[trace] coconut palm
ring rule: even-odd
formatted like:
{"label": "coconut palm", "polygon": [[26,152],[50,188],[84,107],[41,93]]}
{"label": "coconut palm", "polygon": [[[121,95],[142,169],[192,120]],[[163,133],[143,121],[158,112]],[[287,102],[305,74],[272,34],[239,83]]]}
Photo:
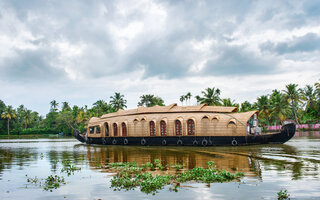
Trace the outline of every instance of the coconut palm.
{"label": "coconut palm", "polygon": [[151,107],[156,105],[163,106],[164,106],[164,102],[163,99],[157,96],[155,96],[151,94],[148,94],[140,96],[140,102],[138,102],[138,106],[142,106]]}
{"label": "coconut palm", "polygon": [[298,103],[302,103],[302,97],[300,91],[297,89],[298,85],[296,84],[289,84],[287,85],[286,86],[286,90],[283,90],[283,91],[285,94],[285,98],[288,102],[290,105],[292,112],[293,115],[297,124],[298,122],[299,124],[297,116]]}
{"label": "coconut palm", "polygon": [[15,119],[16,117],[15,110],[11,107],[13,106],[7,106],[4,110],[2,114],[1,113],[1,118],[6,119],[7,119],[7,125],[8,135],[10,135],[9,127],[10,121],[11,119]]}
{"label": "coconut palm", "polygon": [[189,106],[190,104],[190,100],[192,96],[192,95],[189,91],[185,96],[185,98],[189,100]]}
{"label": "coconut palm", "polygon": [[305,112],[310,112],[314,110],[315,110],[316,100],[316,92],[313,87],[314,86],[308,85],[307,84],[305,88],[300,90],[301,94],[302,94],[302,98],[306,103],[305,108]]}
{"label": "coconut palm", "polygon": [[241,102],[241,107],[240,112],[246,112],[254,109],[252,104],[250,102],[246,101],[242,103]]}
{"label": "coconut palm", "polygon": [[212,88],[208,88],[201,92],[203,95],[203,97],[198,96],[194,97],[196,98],[198,103],[203,104],[205,103],[209,105],[221,105],[220,93],[220,89],[215,89],[214,87]]}
{"label": "coconut palm", "polygon": [[270,114],[272,118],[273,118],[275,122],[280,123],[280,122],[285,120],[287,115],[288,115],[289,111],[288,103],[284,97],[284,94],[277,90],[273,90],[273,93],[271,94],[269,102],[270,102]]}
{"label": "coconut palm", "polygon": [[57,110],[59,104],[56,100],[53,100],[50,102],[51,106],[51,110],[53,111],[57,111]]}
{"label": "coconut palm", "polygon": [[24,128],[26,129],[28,126],[29,125],[32,123],[32,111],[27,109],[24,113],[24,121],[23,119],[24,123]]}
{"label": "coconut palm", "polygon": [[270,106],[268,98],[268,96],[264,95],[262,96],[257,98],[257,102],[253,105],[255,106],[258,111],[259,109],[259,117],[261,117],[261,119],[265,120],[267,125],[269,125],[270,121]]}
{"label": "coconut palm", "polygon": [[66,102],[62,102],[62,111],[68,110],[69,112],[71,109],[68,102],[64,101]]}
{"label": "coconut palm", "polygon": [[182,104],[182,106],[185,99],[185,96],[183,95],[181,96],[180,97],[180,101]]}
{"label": "coconut palm", "polygon": [[119,111],[117,110],[121,109],[128,107],[126,106],[127,100],[124,99],[124,95],[122,95],[119,93],[115,92],[115,95],[114,96],[110,96],[110,103],[113,107],[116,110],[114,111]]}

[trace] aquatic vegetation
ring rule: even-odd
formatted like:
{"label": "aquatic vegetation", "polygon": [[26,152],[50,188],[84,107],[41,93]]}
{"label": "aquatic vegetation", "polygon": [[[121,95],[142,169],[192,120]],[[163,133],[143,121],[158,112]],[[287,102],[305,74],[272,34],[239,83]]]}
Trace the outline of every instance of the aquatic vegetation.
{"label": "aquatic vegetation", "polygon": [[73,165],[72,165],[70,160],[64,160],[63,162],[62,160],[63,169],[62,167],[61,172],[66,172],[68,176],[69,176],[75,172],[73,171],[79,171],[82,169],[78,167],[77,167]]}
{"label": "aquatic vegetation", "polygon": [[[213,162],[208,162],[208,168],[196,167],[190,170],[181,173],[160,175],[161,174],[153,174],[149,172],[143,172],[146,168],[155,165],[157,170],[163,170],[165,167],[161,165],[161,160],[155,159],[154,163],[149,163],[143,164],[141,168],[135,164],[129,163],[111,163],[112,168],[118,170],[118,172],[111,180],[111,186],[116,190],[123,190],[121,189],[130,190],[139,187],[142,192],[155,194],[158,190],[162,189],[165,185],[174,185],[174,191],[178,191],[177,190],[181,183],[192,181],[202,182],[206,183],[221,182],[226,182],[239,179],[244,176],[244,173],[238,173],[232,174],[224,170],[217,169],[213,168]],[[180,169],[184,166],[176,164],[176,169]]]}
{"label": "aquatic vegetation", "polygon": [[65,177],[61,177],[57,175],[52,175],[48,176],[45,180],[45,182],[43,186],[43,189],[47,191],[50,190],[51,193],[52,191],[52,189],[56,189],[60,187],[61,185],[66,184],[64,178]]}
{"label": "aquatic vegetation", "polygon": [[[39,186],[43,188],[44,190],[52,192],[53,189],[56,189],[60,187],[61,185],[66,184],[64,177],[56,175],[53,176],[53,175],[48,176],[46,179],[40,179],[36,177],[32,178],[29,178],[26,174],[26,177],[28,177],[27,180],[28,183],[33,184],[36,186]],[[41,182],[45,181],[44,182],[44,183]]]}
{"label": "aquatic vegetation", "polygon": [[[27,181],[28,182],[32,184],[38,184],[39,182],[39,178],[38,180],[37,176],[34,178],[29,178],[28,176]],[[26,174],[26,176],[27,176],[27,175]]]}
{"label": "aquatic vegetation", "polygon": [[281,190],[276,194],[278,195],[277,199],[280,200],[289,200],[290,199],[289,196],[290,196],[287,192],[287,190]]}

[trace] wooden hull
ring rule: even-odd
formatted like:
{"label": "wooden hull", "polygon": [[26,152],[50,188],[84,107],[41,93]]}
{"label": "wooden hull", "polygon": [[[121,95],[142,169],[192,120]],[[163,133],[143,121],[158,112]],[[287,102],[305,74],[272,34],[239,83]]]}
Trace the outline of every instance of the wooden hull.
{"label": "wooden hull", "polygon": [[174,146],[231,146],[246,145],[269,144],[281,144],[286,142],[294,136],[296,128],[294,123],[285,125],[282,129],[281,132],[269,134],[260,135],[252,136],[179,136],[167,136],[165,137],[161,136],[139,137],[105,137],[87,138],[82,135],[78,133],[75,133],[74,137],[80,141],[80,142],[90,144],[113,145],[127,145],[162,146],[167,146],[165,145]]}

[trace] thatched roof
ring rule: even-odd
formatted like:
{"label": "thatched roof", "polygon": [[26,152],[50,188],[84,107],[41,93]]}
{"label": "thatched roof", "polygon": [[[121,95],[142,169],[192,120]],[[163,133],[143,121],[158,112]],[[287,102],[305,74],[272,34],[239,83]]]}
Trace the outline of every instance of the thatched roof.
{"label": "thatched roof", "polygon": [[237,111],[237,107],[233,107],[215,106],[208,106],[207,104],[203,104],[194,106],[179,106],[178,107],[176,103],[166,106],[159,106],[147,107],[139,106],[139,107],[135,109],[125,110],[119,110],[118,112],[106,114],[102,116],[101,115],[101,119],[106,118],[129,115],[142,114],[163,113],[175,113],[184,112],[182,113],[189,112],[197,112],[226,113],[232,113]]}

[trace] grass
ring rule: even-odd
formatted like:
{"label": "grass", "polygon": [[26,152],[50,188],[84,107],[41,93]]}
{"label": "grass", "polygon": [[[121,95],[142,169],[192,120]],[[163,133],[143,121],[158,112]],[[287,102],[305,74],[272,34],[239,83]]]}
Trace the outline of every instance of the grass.
{"label": "grass", "polygon": [[233,174],[228,172],[224,170],[217,169],[213,167],[213,161],[207,162],[208,168],[196,167],[190,170],[187,170],[183,172],[178,172],[178,170],[182,169],[183,166],[178,164],[174,165],[177,170],[177,173],[173,174],[168,174],[162,175],[148,172],[144,172],[148,169],[161,171],[165,169],[160,160],[155,159],[154,163],[148,163],[138,166],[135,162],[127,163],[109,163],[112,169],[116,170],[117,174],[111,179],[111,187],[115,190],[129,190],[134,189],[139,187],[141,191],[148,194],[151,193],[154,195],[158,190],[163,189],[164,186],[170,185],[174,186],[174,191],[177,191],[181,183],[192,181],[207,183],[222,182],[227,182],[239,179],[244,176],[244,173],[237,173]]}

